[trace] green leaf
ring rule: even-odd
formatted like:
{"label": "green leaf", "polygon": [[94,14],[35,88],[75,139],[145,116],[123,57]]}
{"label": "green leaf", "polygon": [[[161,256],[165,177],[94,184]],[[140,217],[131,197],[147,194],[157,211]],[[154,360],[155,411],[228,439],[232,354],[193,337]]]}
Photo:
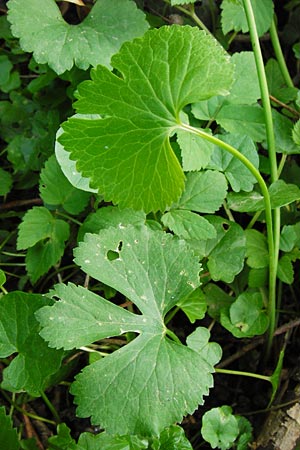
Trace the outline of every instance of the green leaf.
{"label": "green leaf", "polygon": [[229,104],[223,106],[217,115],[216,121],[220,125],[229,133],[238,134],[249,137],[256,142],[263,142],[266,138],[266,134],[264,116],[262,107],[258,105],[241,105]]}
{"label": "green leaf", "polygon": [[210,338],[210,333],[208,329],[203,327],[197,327],[194,332],[189,335],[186,340],[188,347],[189,347],[203,356],[205,360],[214,366],[219,362],[222,356],[222,350],[219,344],[213,342],[211,343],[208,342]]}
{"label": "green leaf", "polygon": [[267,285],[268,281],[268,266],[258,269],[252,269],[252,267],[249,271],[248,280],[248,284],[250,288],[259,288],[264,287]]}
{"label": "green leaf", "polygon": [[[248,168],[235,157],[228,152],[225,151],[216,145],[208,167],[212,169],[222,171],[224,173],[232,188],[235,192],[239,192],[240,190],[247,191],[251,191],[254,185],[257,181]],[[227,135],[217,136],[223,141],[238,149],[257,169],[259,165],[259,157],[254,143],[251,138],[247,136],[229,134]]]}
{"label": "green leaf", "polygon": [[139,450],[148,449],[148,443],[146,439],[141,439],[136,436],[118,436],[110,435],[104,432],[97,435],[93,435],[90,433],[85,432],[80,435],[78,443],[76,450],[135,450]]}
{"label": "green leaf", "polygon": [[7,83],[9,79],[11,70],[12,70],[13,66],[13,65],[9,59],[8,56],[4,55],[0,55],[0,87],[1,89],[2,85]]}
{"label": "green leaf", "polygon": [[292,130],[292,135],[293,141],[294,141],[296,145],[300,146],[300,118],[295,124]]}
{"label": "green leaf", "polygon": [[242,416],[236,415],[235,416],[238,424],[239,432],[236,445],[237,445],[237,450],[247,450],[249,449],[249,445],[252,441],[253,439],[252,432],[252,428],[251,424],[248,419]]}
{"label": "green leaf", "polygon": [[72,25],[67,23],[62,16],[58,7],[54,0],[27,0],[25,5],[23,0],[9,0],[8,5],[8,19],[11,24],[11,29],[14,36],[20,38],[20,45],[25,52],[33,52],[35,60],[41,64],[47,63],[56,73],[60,74],[72,68],[74,64],[81,69],[86,70],[90,65],[95,66],[99,64],[109,66],[111,56],[116,53],[124,42],[141,35],[148,29],[143,12],[136,8],[135,3],[127,0],[115,0],[112,4],[111,0],[98,0],[87,17],[78,25]]}
{"label": "green leaf", "polygon": [[280,239],[280,250],[285,251],[283,252],[288,252],[292,250],[299,240],[300,228],[300,223],[293,225],[284,225],[281,232]]}
{"label": "green leaf", "polygon": [[[235,211],[244,212],[251,212],[260,211],[264,209],[264,199],[262,195],[255,191],[250,192],[252,193],[229,193],[227,197],[228,205],[229,208]],[[269,189],[269,193],[271,198],[271,205],[273,209],[287,205],[296,201],[300,199],[300,190],[297,185],[291,184],[287,184],[282,180],[278,180],[272,184]]]}
{"label": "green leaf", "polygon": [[175,206],[181,209],[194,211],[202,213],[214,213],[220,208],[227,194],[227,184],[224,175],[216,171],[206,170],[208,171],[196,172],[187,174],[185,188],[184,192],[178,202]]}
{"label": "green leaf", "polygon": [[[65,176],[71,184],[73,186],[78,189],[89,192],[97,193],[99,189],[94,189],[90,187],[90,179],[84,177],[77,171],[76,166],[76,162],[70,159],[70,153],[65,150],[62,144],[57,139],[63,134],[63,129],[59,128],[56,135],[55,150],[55,154],[57,161],[59,164],[61,169]],[[75,115],[72,117],[78,117],[81,115]]]}
{"label": "green leaf", "polygon": [[293,129],[293,122],[288,118],[275,110],[273,110],[272,113],[273,117],[274,131],[276,146],[276,152],[286,154],[299,154],[300,150],[299,146],[295,143],[292,137]]}
{"label": "green leaf", "polygon": [[[249,127],[251,120],[255,122],[259,119],[259,123],[262,123],[262,116],[260,112],[258,114],[257,109],[244,107],[247,105],[253,105],[260,97],[260,90],[256,73],[256,67],[253,52],[240,52],[233,55],[231,60],[235,67],[235,79],[229,95],[225,96],[215,96],[205,101],[194,103],[192,106],[192,112],[195,117],[201,120],[207,120],[212,121],[219,120],[218,116],[223,107],[233,105],[239,105],[240,118],[243,117],[243,121],[242,125],[244,128],[247,121]],[[230,124],[230,114],[232,114],[233,108],[230,108],[225,111],[225,116],[221,117],[221,122],[230,128],[235,127],[235,132],[239,132],[234,123]],[[263,130],[262,126],[250,125],[255,130],[251,133],[259,134],[260,138],[264,138],[264,131],[262,134],[259,130]]]}
{"label": "green leaf", "polygon": [[213,226],[203,217],[197,214],[190,211],[180,210],[175,209],[168,212],[161,217],[162,223],[172,231],[178,236],[186,240],[191,239],[210,239],[216,237],[216,232]]}
{"label": "green leaf", "polygon": [[[214,145],[204,139],[185,130],[177,130],[177,141],[181,149],[183,171],[189,171],[200,170],[204,168],[208,165],[214,146]],[[207,129],[203,131],[209,132]]]}
{"label": "green leaf", "polygon": [[62,423],[57,426],[57,435],[55,436],[51,436],[48,440],[48,450],[78,450],[78,448],[75,442],[71,436],[70,434],[70,430],[65,423]]}
{"label": "green leaf", "polygon": [[208,258],[207,266],[211,277],[215,282],[221,280],[228,283],[232,282],[235,276],[242,270],[244,263],[246,241],[243,229],[237,224],[226,220],[217,216],[207,216],[206,218],[215,228],[217,233],[217,237],[213,239],[209,239],[205,241],[192,241],[191,244],[199,256]]}
{"label": "green leaf", "polygon": [[239,433],[238,423],[235,417],[232,413],[231,407],[227,406],[221,406],[223,407],[213,408],[208,411],[203,415],[202,422],[201,433],[203,438],[214,448],[218,448],[222,450],[230,449],[235,441]]}
{"label": "green leaf", "polygon": [[104,67],[99,66],[91,72],[92,81],[83,82],[78,89],[77,112],[83,114],[100,114],[104,119],[84,119],[72,118],[63,125],[64,133],[59,140],[67,151],[71,151],[71,158],[77,161],[77,168],[83,176],[91,179],[91,186],[98,189],[107,201],[119,203],[121,207],[130,207],[149,211],[163,210],[177,200],[182,191],[184,183],[184,174],[169,142],[169,137],[180,125],[179,114],[184,105],[220,94],[226,94],[231,85],[233,69],[229,57],[211,36],[195,28],[172,25],[149,31],[140,39],[124,44],[119,53],[112,58],[112,65],[123,77],[117,76]]}
{"label": "green leaf", "polygon": [[13,427],[12,421],[10,416],[6,414],[4,406],[0,406],[0,448],[7,450],[19,450],[20,448],[18,436],[17,431]]}
{"label": "green leaf", "polygon": [[257,269],[261,268],[268,267],[269,263],[269,256],[267,240],[266,236],[256,230],[252,229],[247,229],[249,230],[245,230],[246,242],[246,251],[247,263],[249,267]]}
{"label": "green leaf", "polygon": [[[221,5],[222,11],[221,18],[221,22],[223,33],[226,34],[231,31],[247,33],[249,29],[242,1],[240,0],[233,2],[230,0],[223,0]],[[251,0],[258,35],[261,36],[269,30],[273,17],[273,4],[272,0],[264,0],[262,3],[261,0]]]}
{"label": "green leaf", "polygon": [[213,283],[209,283],[209,284],[205,286],[203,290],[204,292],[205,298],[208,308],[208,312],[210,316],[214,319],[220,320],[219,319],[222,308],[228,309],[231,304],[233,303],[234,299],[222,290],[220,287]]}
{"label": "green leaf", "polygon": [[49,268],[56,264],[64,253],[65,243],[69,236],[69,226],[65,221],[57,219],[44,207],[34,207],[24,215],[22,222],[19,226],[17,245],[17,250],[28,249],[26,256],[26,265],[28,273],[32,282],[37,281],[40,276],[47,272]]}
{"label": "green leaf", "polygon": [[207,308],[204,296],[200,289],[197,289],[187,296],[179,300],[176,304],[186,315],[192,324],[197,320],[204,318]]}
{"label": "green leaf", "polygon": [[117,207],[109,206],[99,208],[96,212],[89,214],[83,223],[79,231],[78,237],[78,241],[83,240],[85,233],[93,233],[97,234],[103,229],[111,227],[122,227],[130,224],[135,226],[145,224],[146,218],[146,214],[142,211],[136,211],[129,209],[123,209],[121,210]]}
{"label": "green leaf", "polygon": [[199,102],[192,104],[191,110],[193,114],[196,118],[200,120],[204,120],[215,121],[218,114],[224,104],[226,104],[226,100],[228,96],[225,97],[221,96],[214,96],[207,100]]}
{"label": "green leaf", "polygon": [[1,287],[5,284],[6,280],[6,276],[3,270],[1,268],[0,270],[0,287]]}
{"label": "green leaf", "polygon": [[200,265],[185,242],[160,231],[154,231],[144,225],[138,228],[130,226],[122,228],[110,228],[102,231],[97,235],[88,234],[75,253],[77,263],[92,277],[116,289],[135,303],[141,313],[137,315],[123,309],[82,288],[71,285],[58,285],[52,294],[61,299],[54,306],[41,309],[37,315],[43,327],[41,334],[52,346],[68,348],[79,347],[106,337],[132,332],[140,334],[135,339],[115,352],[83,369],[82,373],[76,377],[71,390],[78,405],[78,416],[83,417],[92,416],[92,423],[101,423],[108,433],[149,435],[158,434],[171,423],[181,420],[183,415],[192,412],[203,399],[212,383],[213,368],[201,355],[185,346],[166,338],[167,330],[163,322],[164,316],[175,306],[179,299],[188,295],[198,287]]}
{"label": "green leaf", "polygon": [[255,103],[260,97],[260,89],[256,70],[256,66],[253,52],[237,52],[232,55],[231,59],[235,66],[235,80],[229,95],[224,98],[226,104],[241,104],[250,105]]}
{"label": "green leaf", "polygon": [[87,205],[90,195],[91,194],[75,188],[68,180],[63,173],[54,155],[52,155],[46,163],[40,174],[40,195],[44,202],[49,205],[62,206],[69,214],[78,214],[84,210]]}
{"label": "green leaf", "polygon": [[256,292],[253,293],[245,292],[237,297],[234,303],[230,306],[229,311],[225,310],[221,311],[221,324],[237,338],[252,337],[256,335],[264,334],[268,327],[268,317],[266,313],[263,309],[263,300],[261,294]]}
{"label": "green leaf", "polygon": [[18,238],[17,243],[17,249],[20,250],[26,249],[33,246],[38,242],[42,240],[46,239],[52,236],[54,233],[56,222],[55,216],[54,218],[47,208],[43,207],[33,207],[32,209],[27,211],[23,217],[22,222],[19,226]]}
{"label": "green leaf", "polygon": [[171,0],[171,4],[172,6],[177,5],[182,5],[191,3],[195,3],[197,1],[195,0]]}
{"label": "green leaf", "polygon": [[278,63],[274,58],[270,58],[267,63],[265,68],[268,85],[269,91],[272,96],[284,103],[288,103],[296,98],[297,93],[297,89],[292,87],[287,87]]}
{"label": "green leaf", "polygon": [[180,426],[173,425],[163,431],[158,438],[154,437],[151,443],[151,450],[192,450],[192,446],[186,437],[184,431]]}
{"label": "green leaf", "polygon": [[277,275],[280,280],[285,283],[290,285],[293,283],[294,279],[294,272],[293,265],[291,259],[288,254],[287,255],[283,255],[279,260],[278,262]]}
{"label": "green leaf", "polygon": [[47,344],[38,334],[40,328],[34,314],[41,307],[50,303],[50,301],[47,297],[36,294],[31,294],[15,291],[4,296],[0,301],[0,358],[7,357],[14,353],[18,352],[18,354],[3,371],[3,379],[1,387],[12,392],[18,392],[24,390],[33,396],[39,396],[41,391],[45,389],[49,383],[51,375],[58,371],[61,364],[63,353],[59,351],[49,348]]}
{"label": "green leaf", "polygon": [[8,172],[0,168],[0,196],[3,196],[10,192],[12,185],[13,182],[12,175]]}

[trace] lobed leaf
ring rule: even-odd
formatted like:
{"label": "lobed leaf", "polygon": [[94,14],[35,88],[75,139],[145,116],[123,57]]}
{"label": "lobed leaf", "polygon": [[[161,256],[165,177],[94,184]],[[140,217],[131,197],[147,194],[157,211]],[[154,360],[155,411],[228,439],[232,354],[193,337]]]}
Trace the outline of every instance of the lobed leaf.
{"label": "lobed leaf", "polygon": [[169,137],[180,125],[180,112],[185,105],[219,94],[226,94],[231,85],[233,69],[229,57],[215,40],[204,32],[192,27],[175,25],[149,31],[143,37],[123,45],[119,53],[112,58],[112,66],[119,72],[120,76],[114,74],[104,67],[99,66],[91,73],[92,81],[83,82],[78,89],[77,112],[83,114],[98,114],[105,118],[99,119],[87,119],[72,118],[63,125],[64,133],[59,139],[66,150],[71,152],[71,158],[77,161],[77,168],[83,176],[91,179],[91,186],[98,189],[104,196],[105,200],[119,203],[121,207],[129,207],[149,211],[163,210],[177,200],[183,189],[184,181],[184,174],[169,142]]}
{"label": "lobed leaf", "polygon": [[103,230],[97,235],[88,234],[75,252],[77,262],[89,275],[114,288],[134,302],[139,309],[140,315],[133,314],[84,289],[72,285],[56,287],[52,295],[61,299],[54,306],[42,308],[37,314],[43,328],[41,335],[49,341],[51,346],[69,348],[81,346],[102,338],[131,331],[140,334],[133,341],[110,355],[86,367],[76,378],[71,390],[75,397],[80,418],[92,415],[92,423],[99,423],[110,433],[124,434],[157,435],[169,424],[181,420],[183,415],[192,412],[203,399],[212,383],[213,365],[199,353],[183,345],[166,338],[167,330],[163,321],[165,315],[180,299],[189,295],[199,284],[200,265],[185,242],[160,231],[154,231],[144,225],[137,228],[130,226]]}

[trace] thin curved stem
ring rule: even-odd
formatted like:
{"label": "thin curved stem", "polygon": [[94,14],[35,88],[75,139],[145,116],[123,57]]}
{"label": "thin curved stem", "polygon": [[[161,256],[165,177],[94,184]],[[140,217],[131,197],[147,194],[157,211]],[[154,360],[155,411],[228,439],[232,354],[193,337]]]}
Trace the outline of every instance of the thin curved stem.
{"label": "thin curved stem", "polygon": [[[266,133],[271,173],[271,181],[274,182],[278,180],[278,175],[275,139],[272,114],[269,92],[264,65],[255,19],[251,3],[251,0],[243,0],[244,7],[249,29],[251,41],[255,59],[256,67],[260,88],[266,128]],[[271,349],[273,336],[276,324],[276,290],[277,270],[279,254],[280,224],[280,208],[276,208],[273,212],[273,220],[272,241],[273,255],[270,254],[269,279],[269,294],[268,313],[270,322],[269,329],[269,334],[267,348],[267,357]]]}
{"label": "thin curved stem", "polygon": [[275,250],[273,232],[273,221],[271,203],[269,192],[265,182],[259,171],[246,157],[235,148],[214,136],[209,134],[204,131],[191,126],[187,124],[180,124],[180,128],[197,135],[229,152],[246,166],[256,179],[260,187],[264,199],[265,213],[265,217],[267,229],[267,236],[269,255],[269,291],[268,314],[270,323],[269,326],[269,340],[268,345],[270,349],[275,328],[275,319],[276,309],[275,305],[276,293],[276,283],[277,261]]}
{"label": "thin curved stem", "polygon": [[239,371],[226,369],[220,369],[216,368],[215,371],[217,373],[221,373],[231,375],[245,376],[254,378],[266,381],[272,383],[271,378],[268,376],[266,376],[254,373],[248,372]]}

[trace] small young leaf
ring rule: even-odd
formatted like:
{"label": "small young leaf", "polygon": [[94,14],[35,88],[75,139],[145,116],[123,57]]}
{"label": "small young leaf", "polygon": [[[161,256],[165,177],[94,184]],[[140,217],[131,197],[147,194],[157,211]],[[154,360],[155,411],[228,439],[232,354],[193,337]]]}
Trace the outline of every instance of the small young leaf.
{"label": "small young leaf", "polygon": [[203,438],[214,448],[218,448],[222,450],[230,449],[235,441],[239,433],[238,423],[235,417],[232,413],[231,407],[227,406],[221,406],[223,407],[214,408],[205,413],[202,419],[202,424],[201,433]]}
{"label": "small young leaf", "polygon": [[[140,334],[133,341],[110,355],[86,367],[73,384],[71,389],[78,405],[78,415],[83,418],[92,415],[92,423],[101,423],[108,433],[149,435],[158,434],[171,423],[181,420],[184,414],[192,412],[202,400],[212,383],[213,366],[198,353],[165,337],[167,330],[163,322],[164,316],[175,306],[179,299],[188,295],[198,287],[200,265],[185,242],[160,231],[154,231],[144,225],[138,228],[130,226],[122,228],[110,228],[102,231],[97,235],[88,234],[75,253],[77,262],[89,275],[116,289],[135,303],[142,314],[133,314],[82,288],[71,285],[58,285],[52,294],[62,299],[51,307],[42,308],[37,315],[43,327],[41,334],[52,346],[70,348],[82,346],[105,337],[114,336],[131,331]],[[115,258],[109,258],[112,251]]]}
{"label": "small young leaf", "polygon": [[219,94],[226,94],[231,85],[233,68],[228,56],[212,37],[194,27],[172,25],[149,31],[140,39],[124,44],[119,53],[113,56],[112,65],[123,77],[117,76],[101,65],[92,71],[92,81],[83,82],[78,89],[77,112],[83,114],[97,114],[106,116],[102,119],[84,119],[72,118],[63,125],[64,133],[59,139],[66,150],[71,152],[71,158],[77,161],[77,168],[83,176],[91,179],[91,186],[98,189],[107,201],[111,200],[121,206],[144,210],[145,212],[163,210],[177,200],[183,188],[184,174],[169,142],[169,137],[180,125],[180,112],[185,105]]}
{"label": "small young leaf", "polygon": [[141,35],[147,30],[148,26],[142,11],[136,8],[135,3],[127,0],[114,0],[113,4],[110,0],[103,0],[96,2],[88,16],[78,25],[72,25],[67,23],[62,16],[58,7],[54,0],[27,0],[25,4],[22,0],[10,0],[7,5],[9,9],[8,17],[13,35],[20,38],[20,44],[24,51],[34,53],[35,60],[41,64],[47,63],[56,73],[60,74],[72,68],[75,63],[80,69],[86,70],[90,65],[95,66],[99,64],[109,66],[111,56],[118,51],[123,42]]}
{"label": "small young leaf", "polygon": [[4,406],[0,406],[0,448],[7,450],[19,450],[20,448],[18,436],[17,431],[13,427],[12,421],[10,416],[6,415]]}
{"label": "small young leaf", "polygon": [[186,297],[182,298],[176,305],[184,312],[189,319],[192,324],[197,320],[202,319],[205,315],[207,309],[207,305],[205,301],[204,295],[200,289],[196,289],[196,290]]}
{"label": "small young leaf", "polygon": [[47,387],[49,382],[50,376],[58,370],[61,364],[63,352],[48,348],[47,344],[39,335],[39,324],[34,315],[38,309],[50,303],[50,300],[44,296],[36,294],[29,294],[16,291],[6,295],[1,299],[0,306],[1,327],[0,330],[0,357],[7,357],[18,351],[18,354],[3,371],[3,377],[2,388],[15,392],[26,390],[30,395],[39,396],[41,391]]}
{"label": "small young leaf", "polygon": [[[232,188],[236,192],[242,190],[247,192],[252,190],[254,185],[257,181],[255,177],[251,173],[237,158],[216,145],[207,168],[223,171]],[[240,135],[229,134],[227,135],[217,136],[223,141],[238,149],[257,169],[259,165],[259,157],[254,143],[251,138],[246,135],[244,136]]]}
{"label": "small young leaf", "polygon": [[80,214],[87,205],[90,195],[91,194],[75,188],[68,180],[63,173],[54,155],[52,155],[46,163],[40,174],[40,195],[44,202],[49,205],[62,206],[69,214]]}
{"label": "small young leaf", "polygon": [[193,239],[199,240],[204,239],[211,239],[216,237],[216,232],[213,226],[203,217],[197,214],[190,211],[180,210],[175,209],[168,212],[161,217],[162,223],[172,231],[178,236],[186,240]]}
{"label": "small young leaf", "polygon": [[2,86],[2,85],[7,83],[9,79],[11,70],[12,70],[13,66],[7,55],[0,55],[0,90]]}
{"label": "small young leaf", "polygon": [[239,434],[237,439],[236,446],[237,450],[247,450],[249,449],[249,445],[252,441],[253,439],[252,432],[252,428],[251,424],[248,419],[242,416],[236,415],[235,416],[235,417],[237,421],[239,430]]}
{"label": "small young leaf", "polygon": [[265,333],[268,327],[268,317],[265,311],[263,311],[263,302],[261,294],[256,292],[253,293],[245,292],[240,295],[230,307],[228,311],[224,309],[221,313],[221,324],[237,338],[251,337]]}
{"label": "small young leaf", "polygon": [[211,278],[215,281],[221,280],[228,283],[232,282],[234,278],[243,268],[246,248],[246,241],[243,229],[238,224],[226,220],[217,216],[206,216],[206,219],[215,227],[218,237],[204,241],[192,241],[191,244],[199,256],[208,258],[207,266],[209,270]]}
{"label": "small young leaf", "polygon": [[[231,31],[241,31],[245,33],[249,31],[247,20],[244,9],[242,0],[235,1],[229,0],[223,0],[221,7],[222,9],[221,22],[223,33],[226,34]],[[273,17],[273,0],[264,0],[262,3],[261,0],[253,0],[251,1],[257,29],[258,35],[261,36],[269,30]]]}
{"label": "small young leaf", "polygon": [[65,243],[69,236],[70,231],[69,226],[65,221],[57,219],[44,207],[34,207],[25,214],[22,222],[19,226],[19,230],[17,242],[17,250],[28,249],[26,256],[26,266],[30,279],[34,283],[51,267],[57,263],[64,253]]}
{"label": "small young leaf", "polygon": [[222,356],[222,350],[219,344],[213,342],[209,344],[210,334],[209,329],[202,327],[197,327],[194,332],[189,335],[186,340],[188,346],[194,350],[202,355],[204,359],[214,366],[219,362]]}
{"label": "small young leaf", "polygon": [[176,205],[179,209],[190,210],[202,213],[214,213],[220,208],[227,194],[227,184],[224,175],[216,171],[207,170],[209,171],[205,171],[192,173],[187,174],[185,189],[181,197]]}

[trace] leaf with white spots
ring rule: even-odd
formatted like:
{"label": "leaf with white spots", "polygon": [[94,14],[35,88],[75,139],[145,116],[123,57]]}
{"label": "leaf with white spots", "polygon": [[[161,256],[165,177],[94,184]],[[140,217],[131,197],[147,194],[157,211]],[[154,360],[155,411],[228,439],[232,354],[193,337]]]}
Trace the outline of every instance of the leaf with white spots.
{"label": "leaf with white spots", "polygon": [[200,285],[199,276],[201,266],[186,242],[161,231],[155,231],[144,225],[139,227],[123,226],[103,230],[98,234],[86,234],[85,239],[75,251],[75,261],[92,277],[114,288],[133,302],[138,308],[141,314],[129,312],[89,291],[71,284],[57,286],[51,295],[60,299],[54,306],[42,308],[37,315],[43,328],[41,334],[53,347],[69,349],[86,345],[100,339],[133,331],[139,335],[127,345],[85,368],[73,384],[71,390],[78,405],[78,415],[83,418],[92,415],[92,422],[99,424],[110,433],[150,435],[158,434],[171,423],[182,420],[183,416],[194,411],[212,386],[213,364],[197,351],[167,337],[169,332],[164,323],[164,317],[179,300],[193,292]]}

